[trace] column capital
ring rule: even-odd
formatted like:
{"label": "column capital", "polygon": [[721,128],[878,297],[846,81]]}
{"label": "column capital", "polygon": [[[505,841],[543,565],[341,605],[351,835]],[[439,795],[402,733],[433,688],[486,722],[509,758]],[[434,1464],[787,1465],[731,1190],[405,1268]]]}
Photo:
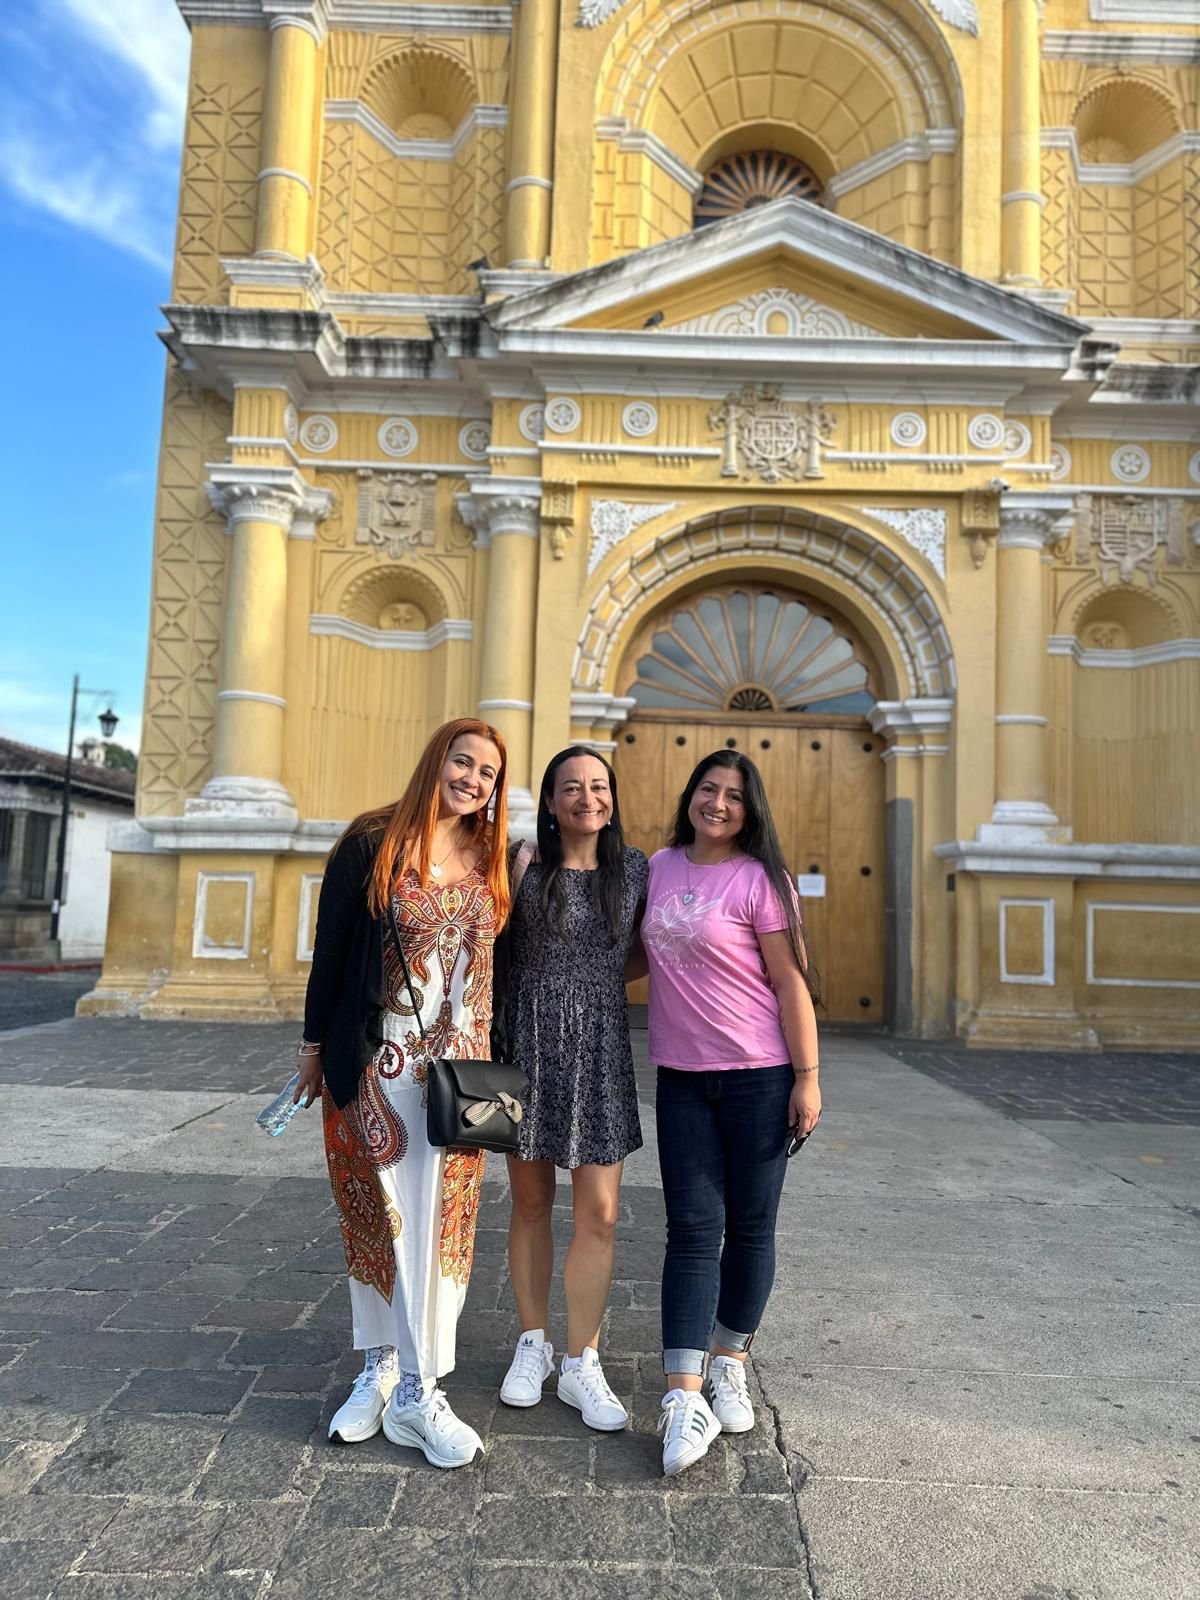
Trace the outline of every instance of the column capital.
{"label": "column capital", "polygon": [[895,702],[879,701],[867,714],[867,720],[875,733],[886,738],[907,734],[946,734],[950,728],[954,705],[953,698],[915,697]]}
{"label": "column capital", "polygon": [[329,0],[262,0],[263,14],[271,30],[283,27],[294,27],[308,33],[318,46],[324,43],[330,24],[330,11]]}
{"label": "column capital", "polygon": [[468,491],[457,496],[456,503],[462,520],[476,535],[476,547],[487,547],[496,536],[512,534],[538,539],[540,535],[542,504],[541,479],[492,477],[473,481]]}
{"label": "column capital", "polygon": [[211,505],[225,516],[231,533],[241,521],[255,521],[275,524],[290,532],[295,518],[310,498],[323,497],[327,515],[329,497],[327,492],[311,490],[297,468],[253,465],[220,464],[210,466],[206,489]]}
{"label": "column capital", "polygon": [[1019,548],[1040,550],[1061,540],[1069,531],[1075,512],[1074,499],[1070,494],[1008,492],[1000,496],[1000,527],[998,549]]}

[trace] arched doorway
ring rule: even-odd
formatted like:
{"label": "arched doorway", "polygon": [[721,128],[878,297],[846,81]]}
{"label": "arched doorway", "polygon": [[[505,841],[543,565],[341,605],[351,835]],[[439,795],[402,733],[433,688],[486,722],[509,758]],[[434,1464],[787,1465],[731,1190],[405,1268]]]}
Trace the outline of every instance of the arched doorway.
{"label": "arched doorway", "polygon": [[665,843],[677,798],[696,762],[713,749],[734,748],[751,756],[762,772],[789,866],[808,880],[804,914],[820,968],[829,1021],[884,1023],[884,743],[865,718],[882,691],[878,665],[857,630],[825,601],[781,583],[719,582],[667,603],[644,621],[625,652],[617,679],[619,695],[634,702],[628,721],[618,732],[615,757],[624,823],[629,840],[650,854]]}

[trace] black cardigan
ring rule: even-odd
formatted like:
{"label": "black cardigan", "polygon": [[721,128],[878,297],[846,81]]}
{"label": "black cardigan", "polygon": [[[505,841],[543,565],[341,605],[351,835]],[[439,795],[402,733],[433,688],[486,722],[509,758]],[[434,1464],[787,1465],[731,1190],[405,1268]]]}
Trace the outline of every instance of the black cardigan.
{"label": "black cardigan", "polygon": [[329,859],[321,889],[312,963],[305,1001],[304,1039],[323,1045],[322,1064],[325,1084],[339,1109],[353,1100],[363,1071],[382,1040],[382,1017],[385,996],[383,972],[383,922],[368,911],[367,890],[380,836],[357,834],[338,843]]}

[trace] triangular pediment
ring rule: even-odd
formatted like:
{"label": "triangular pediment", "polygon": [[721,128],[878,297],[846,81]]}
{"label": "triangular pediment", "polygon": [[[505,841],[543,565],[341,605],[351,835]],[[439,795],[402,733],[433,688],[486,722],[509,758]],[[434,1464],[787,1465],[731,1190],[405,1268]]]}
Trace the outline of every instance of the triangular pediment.
{"label": "triangular pediment", "polygon": [[518,292],[488,307],[487,319],[502,338],[506,331],[598,330],[695,334],[711,337],[990,341],[1072,347],[1088,335],[1088,327],[1010,291],[896,243],[812,204],[784,199],[602,265]]}

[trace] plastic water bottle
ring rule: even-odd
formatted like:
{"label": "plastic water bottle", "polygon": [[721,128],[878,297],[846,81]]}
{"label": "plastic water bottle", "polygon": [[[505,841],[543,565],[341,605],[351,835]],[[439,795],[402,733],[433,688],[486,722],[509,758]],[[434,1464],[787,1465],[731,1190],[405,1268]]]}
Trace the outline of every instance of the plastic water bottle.
{"label": "plastic water bottle", "polygon": [[306,1104],[305,1098],[295,1102],[294,1098],[301,1077],[296,1071],[276,1098],[256,1116],[256,1123],[270,1136],[277,1137],[283,1133],[294,1115]]}

